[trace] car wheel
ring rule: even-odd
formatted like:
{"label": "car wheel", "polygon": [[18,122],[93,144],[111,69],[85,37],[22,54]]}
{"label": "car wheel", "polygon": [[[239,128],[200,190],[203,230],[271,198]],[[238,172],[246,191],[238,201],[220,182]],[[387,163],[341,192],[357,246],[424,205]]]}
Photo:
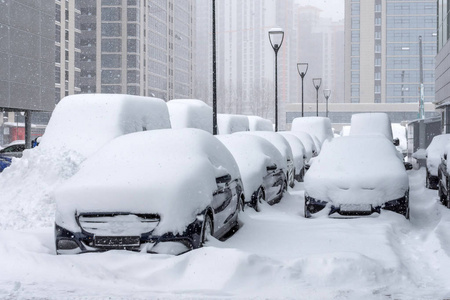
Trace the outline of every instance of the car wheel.
{"label": "car wheel", "polygon": [[307,208],[306,200],[305,199],[304,212],[304,217],[306,218],[310,218],[311,216],[311,215]]}
{"label": "car wheel", "polygon": [[210,214],[206,213],[204,218],[203,227],[202,225],[201,244],[202,248],[206,242],[207,242],[209,237],[213,235],[213,222],[210,216]]}
{"label": "car wheel", "polygon": [[255,211],[259,212],[260,210],[260,205],[264,200],[265,202],[265,193],[263,188],[261,186],[258,190],[254,205],[254,207]]}
{"label": "car wheel", "polygon": [[288,188],[288,184],[287,181],[284,181],[283,186],[283,192],[287,192]]}

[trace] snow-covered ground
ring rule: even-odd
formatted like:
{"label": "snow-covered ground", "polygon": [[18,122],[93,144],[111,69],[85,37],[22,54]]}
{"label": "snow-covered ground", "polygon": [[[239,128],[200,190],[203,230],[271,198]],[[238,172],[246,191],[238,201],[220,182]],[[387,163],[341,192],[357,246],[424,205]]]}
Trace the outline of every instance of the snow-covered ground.
{"label": "snow-covered ground", "polygon": [[54,254],[53,227],[21,229],[14,229],[13,215],[1,223],[11,225],[0,231],[0,299],[445,299],[450,297],[450,211],[438,202],[437,191],[424,189],[425,170],[416,171],[409,171],[410,183],[411,220],[407,221],[403,216],[385,210],[379,217],[348,219],[330,219],[323,216],[311,219],[303,219],[303,184],[297,184],[279,204],[273,206],[263,205],[259,214],[248,208],[242,215],[242,228],[226,241],[211,240],[207,246],[180,256],[156,255],[118,251],[78,255],[58,256]]}

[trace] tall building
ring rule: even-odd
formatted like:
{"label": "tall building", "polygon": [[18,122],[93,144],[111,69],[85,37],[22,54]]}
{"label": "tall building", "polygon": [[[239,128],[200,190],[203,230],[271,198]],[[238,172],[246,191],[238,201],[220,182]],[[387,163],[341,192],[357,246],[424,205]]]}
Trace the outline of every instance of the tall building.
{"label": "tall building", "polygon": [[79,0],[80,14],[80,26],[81,30],[80,47],[81,51],[80,66],[81,71],[80,86],[81,93],[121,93],[135,95],[153,96],[167,100],[175,98],[184,98],[192,96],[193,44],[194,5],[192,0],[183,1],[167,0],[154,1],[138,0],[119,1]]}
{"label": "tall building", "polygon": [[55,103],[57,103],[65,96],[72,94],[79,93],[81,90],[79,86],[80,70],[80,47],[79,43],[80,37],[80,18],[79,1],[55,0]]}
{"label": "tall building", "polygon": [[[345,93],[346,101],[353,103],[407,103],[418,102],[420,96],[419,91],[421,77],[420,72],[420,60],[419,37],[422,37],[423,67],[423,77],[425,102],[432,102],[434,98],[434,58],[436,54],[436,0],[408,1],[372,0],[346,0],[345,41]],[[408,114],[407,119],[415,119],[417,115]]]}
{"label": "tall building", "polygon": [[[16,139],[25,139],[29,144],[32,133],[31,122],[34,113],[44,111],[52,111],[55,105],[54,99],[55,89],[55,64],[54,60],[55,46],[55,3],[51,1],[26,1],[11,0],[7,1],[0,1],[0,117],[0,144],[4,144]],[[19,127],[20,134],[13,137],[9,127],[9,123],[16,124],[24,121]],[[24,116],[19,121],[18,116],[23,116],[18,112],[24,112]]]}
{"label": "tall building", "polygon": [[435,102],[437,108],[441,115],[442,133],[450,133],[450,41],[450,1],[446,0],[438,0],[438,22],[437,26],[438,46],[438,53],[436,57],[435,72],[435,87],[436,91]]}

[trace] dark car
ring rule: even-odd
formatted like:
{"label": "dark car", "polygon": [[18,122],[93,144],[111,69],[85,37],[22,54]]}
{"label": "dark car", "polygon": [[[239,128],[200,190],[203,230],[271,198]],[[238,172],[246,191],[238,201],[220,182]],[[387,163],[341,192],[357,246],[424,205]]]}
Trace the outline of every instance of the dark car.
{"label": "dark car", "polygon": [[[1,172],[6,168],[10,166],[12,162],[12,158],[14,157],[18,158],[22,157],[23,152],[25,149],[25,141],[21,140],[16,140],[7,145],[2,149],[0,151],[0,172]],[[39,145],[39,143],[40,137],[33,139],[31,143],[32,148],[38,145]]]}
{"label": "dark car", "polygon": [[[119,249],[157,253],[179,254],[202,246],[210,234],[219,239],[238,226],[239,211],[243,208],[244,196],[239,170],[233,157],[224,145],[207,132],[197,129],[165,129],[128,134],[114,139],[83,163],[78,173],[55,192],[56,202],[55,234],[56,252],[60,254],[71,254]],[[127,152],[126,158],[111,163],[115,157],[121,157]]]}
{"label": "dark car", "polygon": [[234,157],[239,167],[245,193],[246,204],[258,211],[260,202],[265,201],[272,205],[280,201],[287,187],[286,168],[286,161],[278,150],[272,143],[261,137],[238,132],[233,134],[215,136],[228,148]]}

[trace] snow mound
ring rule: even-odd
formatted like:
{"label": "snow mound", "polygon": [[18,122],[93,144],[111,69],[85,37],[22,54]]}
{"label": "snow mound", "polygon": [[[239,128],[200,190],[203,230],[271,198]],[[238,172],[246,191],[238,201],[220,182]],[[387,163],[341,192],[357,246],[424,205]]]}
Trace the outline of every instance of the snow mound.
{"label": "snow mound", "polygon": [[271,121],[258,116],[248,116],[249,123],[249,127],[250,131],[274,131],[273,129],[273,125]]}
{"label": "snow mound", "polygon": [[442,134],[434,137],[429,145],[426,150],[426,162],[428,170],[432,176],[438,176],[438,169],[441,162],[441,157],[447,144],[450,144],[450,134]]}
{"label": "snow mound", "polygon": [[56,107],[38,147],[24,151],[22,158],[13,160],[12,165],[0,174],[0,204],[2,208],[0,212],[0,229],[7,229],[12,228],[16,229],[51,226],[54,221],[55,204],[53,190],[77,172],[81,163],[105,144],[118,136],[138,131],[171,127],[167,107],[163,100],[145,97],[122,95],[91,94],[89,95],[74,95],[63,98]]}
{"label": "snow mound", "polygon": [[321,145],[325,140],[333,139],[334,135],[332,129],[331,122],[329,118],[323,117],[301,117],[299,118],[295,118],[292,122],[291,131],[301,131],[306,132],[313,136],[317,137]]}
{"label": "snow mound", "polygon": [[218,134],[231,134],[237,132],[245,131],[249,131],[249,120],[247,116],[242,115],[222,114],[218,114],[217,117]]}

